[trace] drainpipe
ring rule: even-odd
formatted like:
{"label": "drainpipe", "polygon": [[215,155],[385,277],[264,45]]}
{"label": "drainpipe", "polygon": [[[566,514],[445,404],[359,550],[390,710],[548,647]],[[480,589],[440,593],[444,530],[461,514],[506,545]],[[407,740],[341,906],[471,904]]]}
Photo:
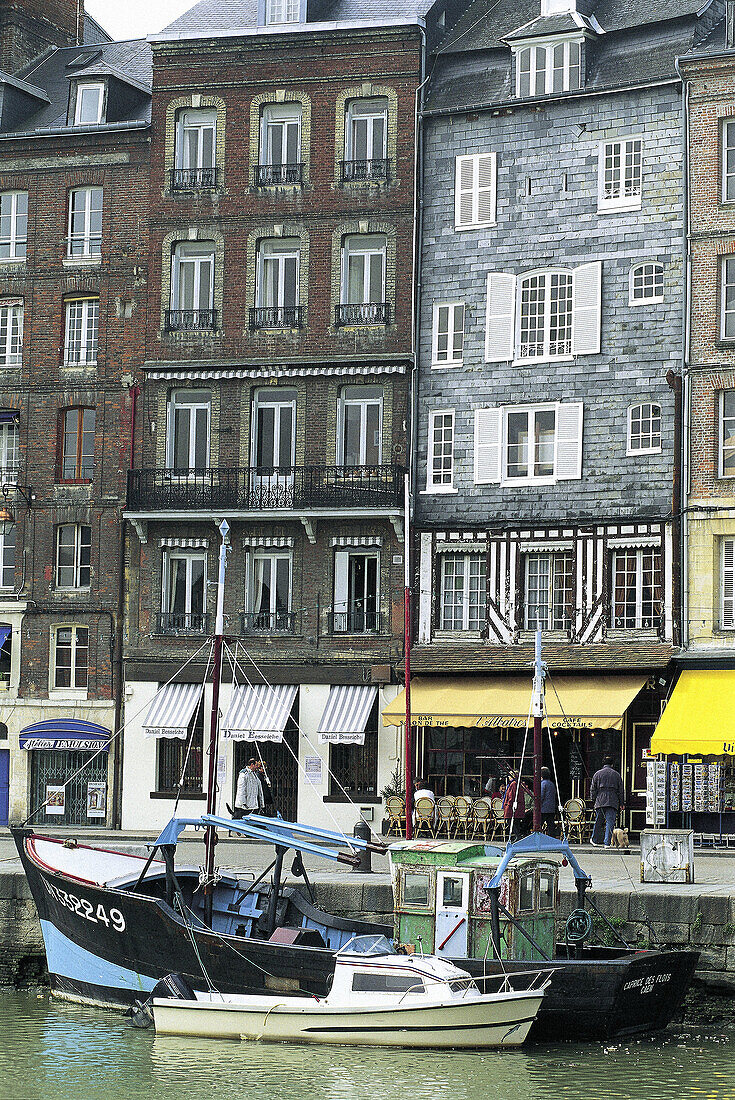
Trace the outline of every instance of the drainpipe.
{"label": "drainpipe", "polygon": [[689,535],[689,519],[687,506],[690,478],[690,421],[691,383],[689,366],[691,331],[690,327],[691,271],[689,242],[690,230],[689,174],[690,151],[688,119],[689,101],[689,86],[681,71],[678,57],[675,61],[676,70],[682,82],[683,190],[682,246],[683,274],[682,357],[681,381],[678,394],[679,406],[680,457],[679,500],[675,501],[674,514],[680,514],[680,566],[678,574],[680,578],[680,620],[679,643],[684,649],[689,647],[689,559],[688,555]]}

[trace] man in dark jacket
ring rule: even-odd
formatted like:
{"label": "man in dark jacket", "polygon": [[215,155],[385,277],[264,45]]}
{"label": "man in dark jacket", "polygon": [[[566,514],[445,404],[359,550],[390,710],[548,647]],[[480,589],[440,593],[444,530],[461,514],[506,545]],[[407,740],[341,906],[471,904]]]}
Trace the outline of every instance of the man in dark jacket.
{"label": "man in dark jacket", "polygon": [[602,846],[604,828],[604,845],[609,848],[619,809],[624,805],[625,797],[623,782],[621,776],[613,767],[613,759],[609,756],[603,759],[603,767],[594,774],[590,793],[596,813],[596,818],[591,841],[593,846]]}

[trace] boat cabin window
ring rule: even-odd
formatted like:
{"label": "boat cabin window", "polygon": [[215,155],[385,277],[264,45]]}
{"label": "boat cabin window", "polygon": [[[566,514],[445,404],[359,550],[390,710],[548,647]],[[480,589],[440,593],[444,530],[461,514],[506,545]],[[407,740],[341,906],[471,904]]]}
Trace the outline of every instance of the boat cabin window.
{"label": "boat cabin window", "polygon": [[449,987],[452,992],[462,992],[467,991],[476,992],[480,992],[479,988],[474,980],[470,978],[466,978],[462,979],[457,979],[449,982]]}
{"label": "boat cabin window", "polygon": [[539,871],[538,880],[537,907],[540,910],[545,910],[554,909],[555,905],[555,877],[552,872],[544,871]]}
{"label": "boat cabin window", "polygon": [[442,900],[444,908],[451,907],[462,908],[463,892],[463,879],[445,876],[443,880],[443,896]]}
{"label": "boat cabin window", "polygon": [[353,974],[352,990],[356,992],[401,993],[425,994],[425,987],[421,978],[413,974],[375,973],[364,972]]}
{"label": "boat cabin window", "polygon": [[412,906],[424,908],[429,908],[430,880],[428,873],[412,872],[406,872],[403,881],[403,902],[405,906]]}
{"label": "boat cabin window", "polygon": [[535,907],[534,904],[534,886],[535,872],[532,870],[520,876],[520,890],[519,911],[533,911]]}

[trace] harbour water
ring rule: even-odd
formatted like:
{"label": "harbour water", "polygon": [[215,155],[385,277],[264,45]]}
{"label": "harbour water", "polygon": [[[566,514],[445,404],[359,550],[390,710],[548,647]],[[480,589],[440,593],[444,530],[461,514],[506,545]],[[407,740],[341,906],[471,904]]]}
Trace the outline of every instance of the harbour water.
{"label": "harbour water", "polygon": [[158,1038],[150,1031],[134,1030],[125,1016],[50,1000],[48,995],[0,993],[0,1099],[5,1100],[138,1100],[203,1100],[220,1097],[235,1100],[508,1100],[678,1100],[701,1097],[711,1100],[735,1100],[735,1036],[711,1030],[700,1033],[687,1031],[621,1044],[530,1046],[517,1052],[462,1054],[196,1041]]}

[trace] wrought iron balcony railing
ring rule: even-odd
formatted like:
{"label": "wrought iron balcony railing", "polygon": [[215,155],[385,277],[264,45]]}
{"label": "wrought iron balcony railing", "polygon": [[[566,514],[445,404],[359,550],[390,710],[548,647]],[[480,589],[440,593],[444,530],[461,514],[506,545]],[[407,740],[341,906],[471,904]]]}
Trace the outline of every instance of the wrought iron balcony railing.
{"label": "wrought iron balcony railing", "polygon": [[191,470],[156,468],[131,470],[128,474],[128,507],[133,510],[182,511],[229,509],[252,512],[263,511],[358,508],[397,508],[403,503],[404,468],[394,465],[372,466],[256,467],[222,467]]}
{"label": "wrought iron balcony railing", "polygon": [[390,305],[386,302],[368,303],[340,304],[335,307],[335,326],[349,326],[386,325],[390,323]]}
{"label": "wrought iron balcony railing", "polygon": [[274,306],[272,307],[254,307],[249,310],[249,324],[251,330],[268,329],[293,329],[302,327],[302,306]]}
{"label": "wrought iron balcony railing", "polygon": [[179,192],[183,191],[212,190],[217,188],[217,167],[198,167],[196,168],[175,168],[170,171],[170,190]]}
{"label": "wrought iron balcony railing", "polygon": [[240,616],[240,631],[242,636],[257,635],[288,634],[294,634],[296,626],[296,612],[275,611],[277,612],[242,612]]}
{"label": "wrought iron balcony railing", "polygon": [[303,162],[270,164],[257,164],[254,169],[256,187],[293,185],[301,185],[303,181]]}
{"label": "wrought iron balcony railing", "polygon": [[217,311],[213,309],[177,309],[166,311],[166,327],[169,332],[210,331],[216,330],[217,325]]}
{"label": "wrought iron balcony railing", "polygon": [[210,615],[205,613],[192,613],[162,612],[156,616],[156,633],[168,635],[205,635],[210,633]]}
{"label": "wrought iron balcony railing", "polygon": [[382,613],[378,611],[370,611],[357,608],[348,611],[330,612],[329,617],[329,632],[335,634],[377,634],[382,632]]}
{"label": "wrought iron balcony railing", "polygon": [[86,260],[91,262],[100,260],[101,256],[101,236],[92,236],[88,237],[78,236],[66,237],[67,253],[65,258],[78,260],[82,261]]}
{"label": "wrought iron balcony railing", "polygon": [[391,160],[387,158],[375,158],[373,159],[364,159],[344,160],[340,162],[340,177],[342,183],[357,182],[367,182],[374,181],[387,183],[389,180]]}

